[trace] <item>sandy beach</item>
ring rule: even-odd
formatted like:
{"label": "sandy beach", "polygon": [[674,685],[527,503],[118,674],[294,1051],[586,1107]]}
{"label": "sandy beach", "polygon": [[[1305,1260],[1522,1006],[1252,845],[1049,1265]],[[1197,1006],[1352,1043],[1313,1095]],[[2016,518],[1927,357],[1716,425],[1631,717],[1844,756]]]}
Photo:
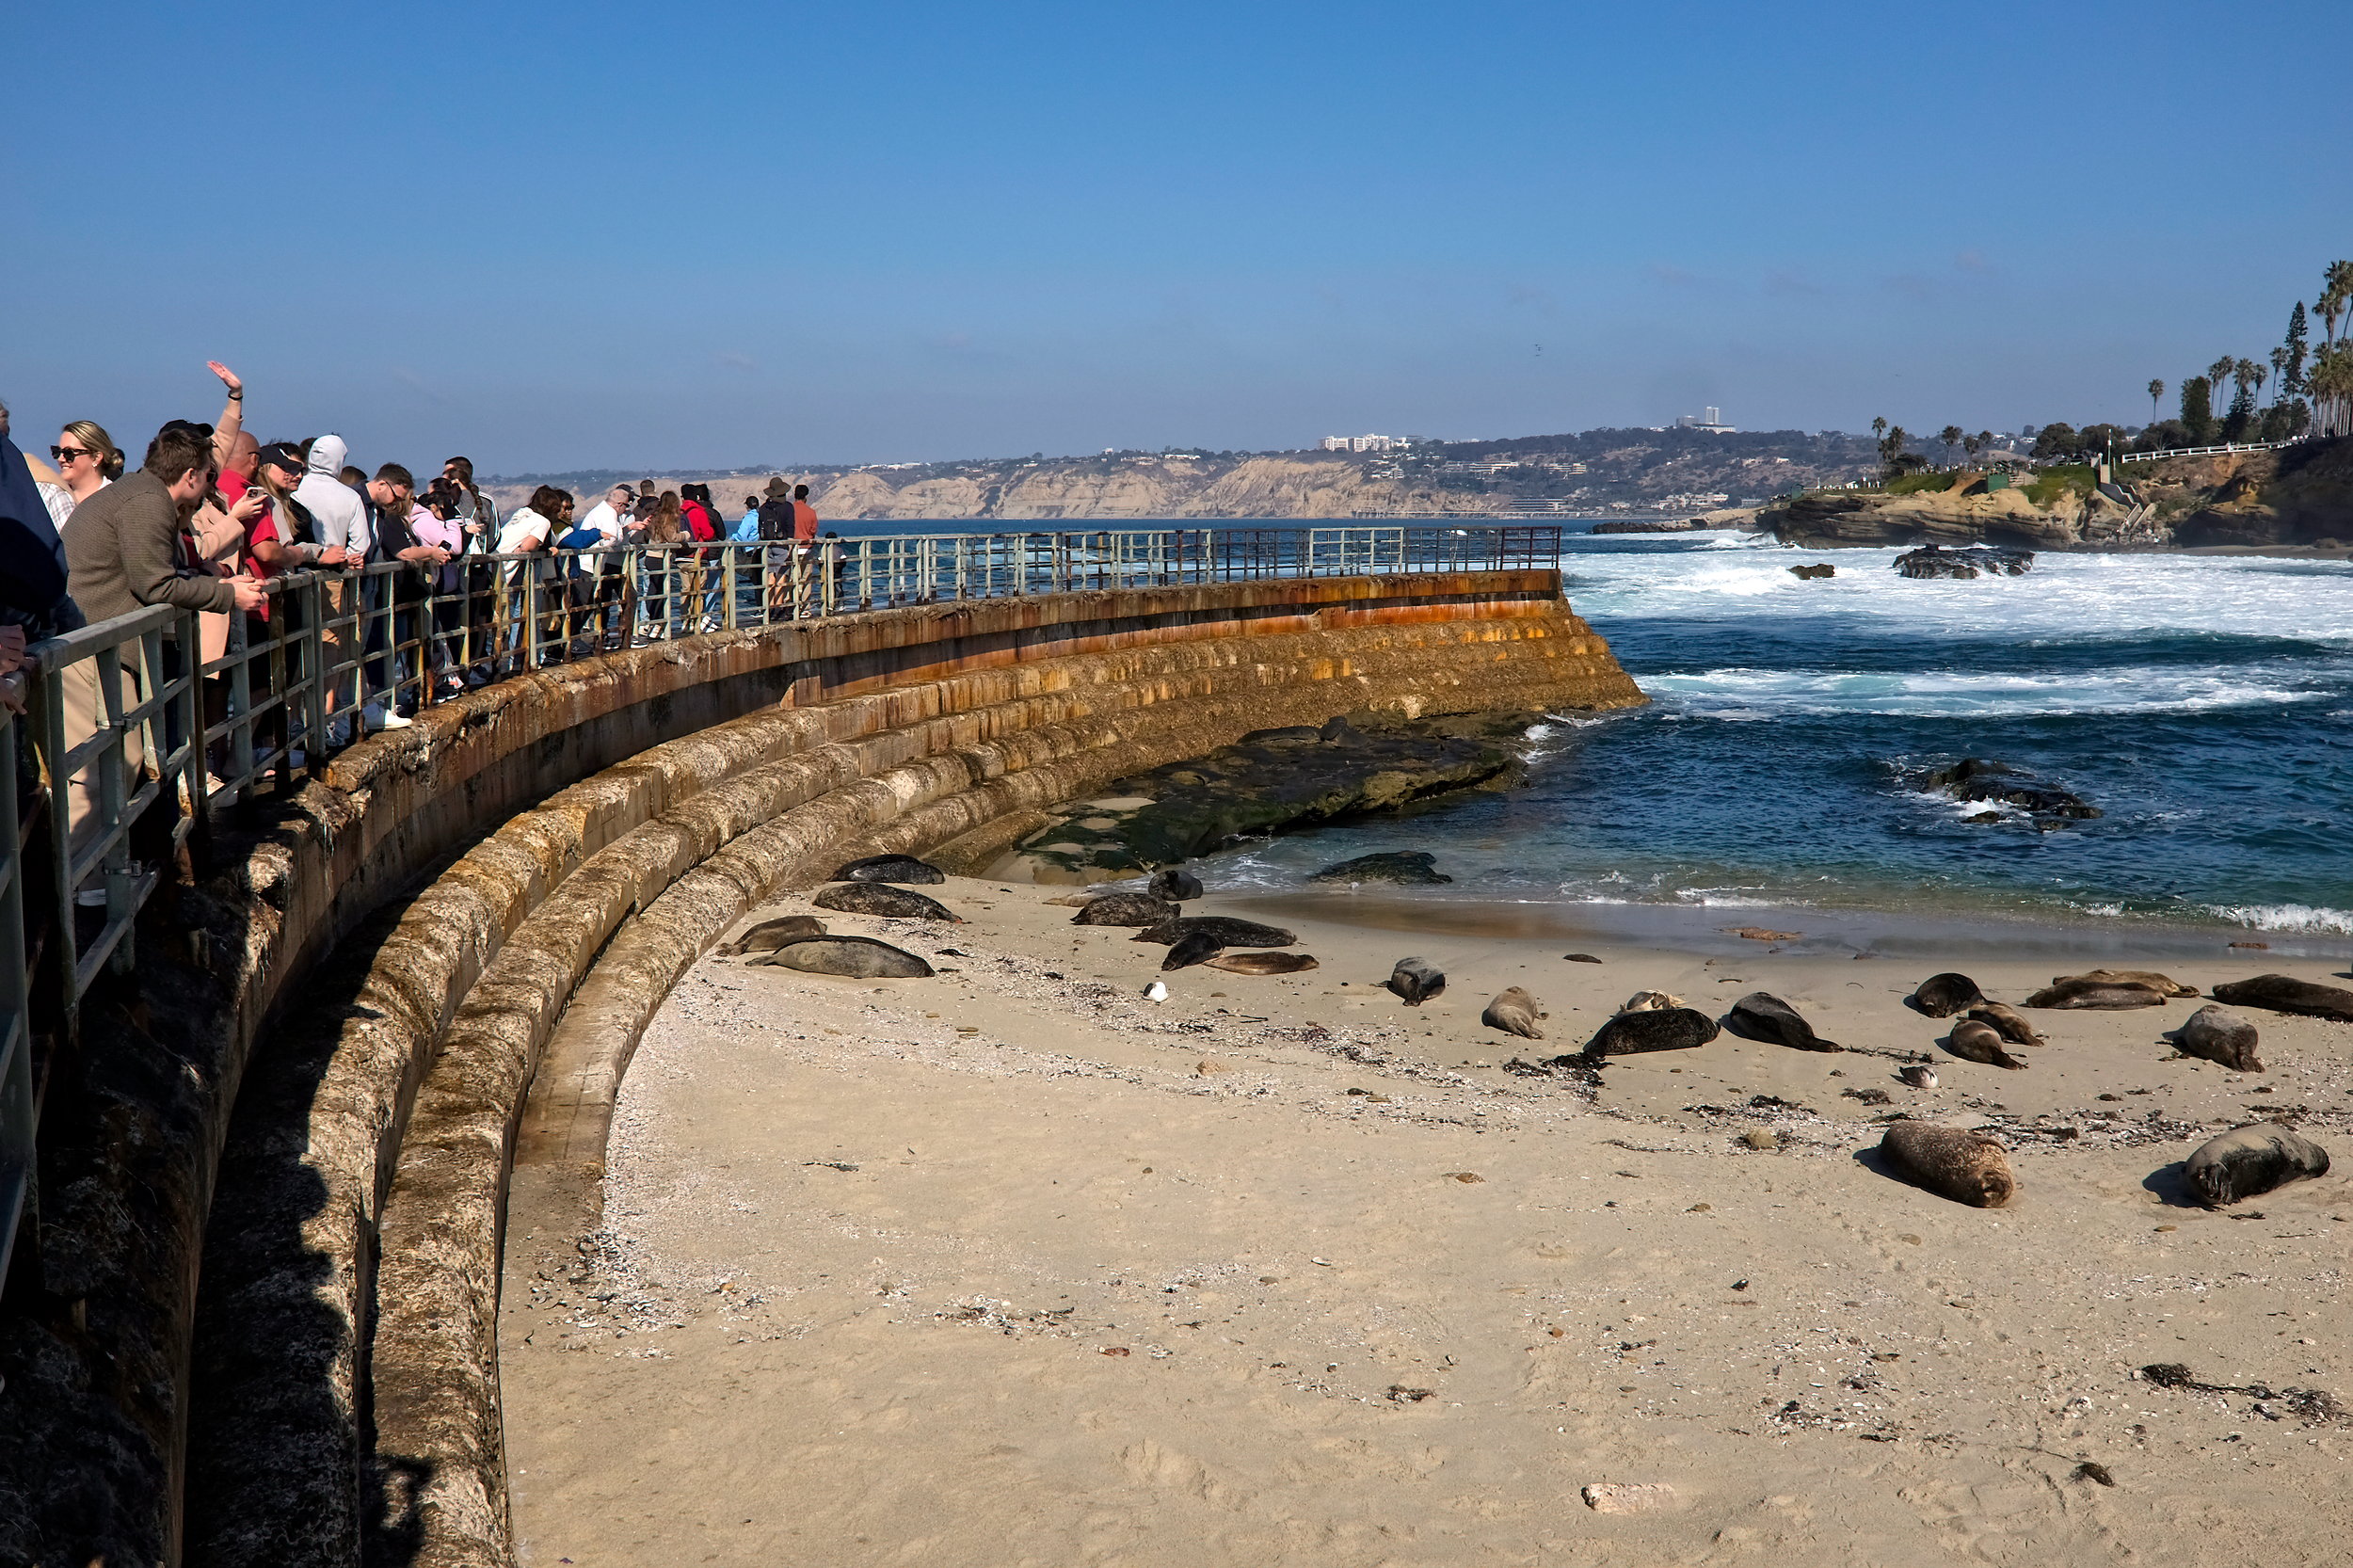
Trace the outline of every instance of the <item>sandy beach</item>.
{"label": "sandy beach", "polygon": [[[2338,1561],[2353,1510],[2341,1483],[2353,1424],[2314,1418],[2291,1388],[2353,1398],[2341,1286],[2353,1205],[2341,1172],[2214,1212],[2189,1205],[2178,1162],[2214,1131],[2279,1115],[2340,1155],[2353,1109],[2352,1027],[2255,1012],[2268,1072],[2243,1075],[2178,1055],[2159,1037],[2200,1005],[2031,1015],[2050,1043],[2016,1072],[1953,1059],[1902,998],[1943,963],[1717,935],[1678,946],[1580,939],[1578,963],[1557,936],[1343,924],[1347,895],[1189,906],[1285,923],[1321,967],[1284,978],[1183,969],[1160,1005],[1141,999],[1164,952],[1118,928],[1071,927],[1064,889],[958,879],[932,891],[969,921],[950,927],[817,912],[835,930],[884,936],[933,958],[936,979],[855,982],[710,956],[676,990],[635,1057],[611,1145],[605,1227],[576,1272],[534,1269],[532,1237],[509,1238],[501,1352],[515,1525],[526,1564],[1204,1564],[2227,1563]],[[1818,1055],[1737,1039],[1614,1062],[1593,1078],[1511,1067],[1577,1048],[1628,994],[1652,987],[1717,1014],[1752,988],[1785,997],[1847,1052]],[[2007,1209],[1969,1209],[1894,1178],[1868,1152],[1895,1112],[1986,1127],[2008,1144],[2021,1192]],[[2344,959],[2229,949],[2218,931],[2202,957],[2173,943],[2156,967],[2199,988],[2270,970],[2326,980]],[[2066,966],[2012,949],[1957,966],[2012,1003]],[[1517,984],[1549,1008],[1543,1043],[1481,1027],[1487,1000]],[[1446,970],[1446,992],[1416,1010],[1378,987],[1409,952]],[[2155,1362],[2265,1395],[2158,1387],[2137,1373]],[[1595,1510],[1585,1487],[1662,1487],[1639,1512]],[[1928,1052],[1942,1087],[1911,1090],[1895,1070]]]}

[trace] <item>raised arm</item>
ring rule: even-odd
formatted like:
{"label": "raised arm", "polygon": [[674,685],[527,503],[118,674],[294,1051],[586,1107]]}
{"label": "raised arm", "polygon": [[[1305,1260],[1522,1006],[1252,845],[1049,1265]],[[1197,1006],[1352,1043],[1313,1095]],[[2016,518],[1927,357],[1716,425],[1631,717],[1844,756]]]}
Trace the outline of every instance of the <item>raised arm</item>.
{"label": "raised arm", "polygon": [[207,361],[207,368],[222,381],[228,391],[224,409],[215,427],[213,445],[216,467],[225,472],[242,426],[244,391],[241,379],[219,361]]}

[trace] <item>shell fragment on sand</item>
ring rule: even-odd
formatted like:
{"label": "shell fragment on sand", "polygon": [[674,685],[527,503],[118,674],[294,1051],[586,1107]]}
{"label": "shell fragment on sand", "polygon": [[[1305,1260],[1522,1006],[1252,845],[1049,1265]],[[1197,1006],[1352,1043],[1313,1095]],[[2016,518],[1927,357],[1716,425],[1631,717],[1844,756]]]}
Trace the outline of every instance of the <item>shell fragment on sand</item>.
{"label": "shell fragment on sand", "polygon": [[1586,1506],[1595,1512],[1620,1514],[1655,1512],[1673,1507],[1679,1499],[1673,1486],[1662,1483],[1590,1483],[1581,1488],[1580,1496]]}

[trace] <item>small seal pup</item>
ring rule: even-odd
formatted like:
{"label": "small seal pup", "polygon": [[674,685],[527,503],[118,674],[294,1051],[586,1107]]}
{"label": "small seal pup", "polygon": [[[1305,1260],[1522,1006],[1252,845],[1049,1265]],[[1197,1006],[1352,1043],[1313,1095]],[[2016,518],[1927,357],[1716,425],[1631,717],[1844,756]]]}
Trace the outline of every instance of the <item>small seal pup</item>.
{"label": "small seal pup", "polygon": [[1294,945],[1299,938],[1289,931],[1231,917],[1204,916],[1200,917],[1179,917],[1139,931],[1131,940],[1169,945],[1194,932],[1207,932],[1216,936],[1225,946],[1243,948],[1275,948]]}
{"label": "small seal pup", "polygon": [[[1678,1007],[1619,1013],[1604,1023],[1585,1047],[1581,1056],[1588,1061],[1608,1057],[1663,1050],[1695,1048],[1716,1039],[1721,1032],[1716,1020],[1694,1009]],[[1556,1060],[1562,1064],[1574,1062],[1577,1058],[1566,1056]]]}
{"label": "small seal pup", "polygon": [[1920,984],[1908,1000],[1916,1010],[1931,1017],[1945,1017],[1986,1000],[1976,983],[1968,977],[1955,972],[1943,972],[1930,977]]}
{"label": "small seal pup", "polygon": [[1632,995],[1619,1010],[1623,1013],[1665,1009],[1681,1008],[1687,1005],[1681,999],[1667,993],[1654,990],[1641,990]]}
{"label": "small seal pup", "polygon": [[2006,1051],[2001,1035],[1990,1025],[1975,1020],[1963,1020],[1953,1027],[1945,1043],[1945,1048],[1954,1055],[1962,1059],[2013,1070],[2023,1070],[2029,1064]]}
{"label": "small seal pup", "polygon": [[1183,936],[1170,946],[1161,965],[1163,972],[1179,969],[1207,962],[1223,952],[1225,944],[1214,936],[1206,932],[1193,932]]}
{"label": "small seal pup", "polygon": [[1150,894],[1131,892],[1114,892],[1095,898],[1084,904],[1069,922],[1075,925],[1120,926],[1148,928],[1177,918],[1181,912],[1175,904]]}
{"label": "small seal pup", "polygon": [[1269,975],[1293,973],[1320,968],[1318,959],[1309,954],[1267,951],[1238,952],[1225,952],[1206,961],[1207,967],[1244,975]]}
{"label": "small seal pup", "polygon": [[1792,1048],[1821,1052],[1840,1052],[1845,1048],[1819,1037],[1792,1005],[1770,994],[1759,991],[1743,996],[1734,1003],[1724,1021],[1735,1033],[1753,1039],[1783,1044]]}
{"label": "small seal pup", "polygon": [[1398,961],[1385,985],[1410,1006],[1417,1006],[1442,992],[1447,984],[1444,974],[1425,959],[1417,956],[1408,956]]}
{"label": "small seal pup", "polygon": [[1966,1015],[1969,1018],[1992,1028],[2007,1042],[2039,1048],[2048,1044],[2033,1028],[2030,1022],[2015,1009],[2005,1003],[1989,1001],[1971,1008]]}
{"label": "small seal pup", "polygon": [[934,885],[945,883],[946,875],[939,868],[905,855],[881,855],[852,861],[839,868],[829,880],[898,884]]}
{"label": "small seal pup", "polygon": [[790,942],[826,936],[826,929],[822,922],[810,916],[791,916],[769,920],[749,928],[733,941],[721,946],[715,951],[724,955],[733,955],[750,952],[770,952]]}
{"label": "small seal pup", "polygon": [[2073,1010],[2122,1010],[2159,1005],[2168,1000],[2169,994],[2153,986],[2133,982],[2096,979],[2089,975],[2055,977],[2052,984],[2026,997],[2025,1005],[2035,1008]]}
{"label": "small seal pup", "polygon": [[1482,1013],[1481,1021],[1484,1026],[1529,1039],[1542,1039],[1545,1036],[1537,1022],[1545,1016],[1541,1002],[1524,988],[1515,986],[1505,990],[1493,999]]}
{"label": "small seal pup", "polygon": [[960,918],[935,900],[904,888],[879,883],[844,883],[826,887],[811,897],[811,904],[818,907],[842,912],[894,918],[963,923]]}
{"label": "small seal pup", "polygon": [[2277,1012],[2353,1023],[2353,990],[2299,980],[2275,972],[2213,987],[2214,999],[2236,1006],[2251,1005]]}
{"label": "small seal pup", "polygon": [[2190,1155],[2185,1166],[2185,1177],[2207,1208],[2220,1208],[2297,1181],[2326,1175],[2331,1162],[2325,1150],[2283,1127],[2266,1122],[2240,1128],[2210,1139]]}
{"label": "small seal pup", "polygon": [[855,978],[925,978],[936,972],[920,956],[875,939],[853,936],[830,935],[823,937],[788,943],[771,952],[760,954],[746,960],[748,964],[776,966],[806,972]]}
{"label": "small seal pup", "polygon": [[1204,895],[1204,887],[1197,876],[1181,869],[1168,868],[1154,873],[1148,885],[1148,893],[1161,900],[1178,902],[1199,899]]}
{"label": "small seal pup", "polygon": [[1921,1121],[1899,1120],[1887,1125],[1880,1145],[1881,1154],[1910,1179],[1932,1192],[1962,1204],[1981,1208],[2004,1208],[2015,1194],[2016,1185],[2002,1145],[1993,1139],[1973,1131]]}
{"label": "small seal pup", "polygon": [[2257,1056],[2258,1032],[2249,1020],[2221,1005],[2210,1003],[2196,1011],[2169,1038],[2185,1054],[2211,1061],[2238,1071],[2265,1071]]}

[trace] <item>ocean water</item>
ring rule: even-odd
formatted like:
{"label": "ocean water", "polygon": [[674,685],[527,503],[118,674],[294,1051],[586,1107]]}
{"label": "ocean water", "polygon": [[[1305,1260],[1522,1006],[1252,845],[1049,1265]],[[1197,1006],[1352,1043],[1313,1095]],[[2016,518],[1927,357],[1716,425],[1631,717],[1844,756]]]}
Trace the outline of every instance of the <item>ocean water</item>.
{"label": "ocean water", "polygon": [[[1893,549],[1808,554],[1736,535],[1576,536],[1562,558],[1569,596],[1655,702],[1615,716],[1561,715],[1531,736],[1529,785],[1440,803],[1402,820],[1361,821],[1237,846],[1207,868],[1230,891],[1297,891],[1305,871],[1374,849],[1430,848],[1457,883],[1400,898],[1365,888],[1374,906],[1413,905],[1555,906],[1561,930],[1749,923],[1841,933],[1851,943],[1901,920],[2060,926],[2130,941],[2235,935],[2292,952],[2345,952],[2353,926],[2353,568],[2343,563],[2263,558],[2043,554],[2025,577],[1913,583],[1892,571]],[[1967,807],[1906,787],[1905,773],[1966,757],[1996,758],[2077,792],[2106,814],[2045,834],[2022,821],[1970,824]],[[1801,582],[1786,567],[1821,558],[1837,565],[1834,579]]]}

